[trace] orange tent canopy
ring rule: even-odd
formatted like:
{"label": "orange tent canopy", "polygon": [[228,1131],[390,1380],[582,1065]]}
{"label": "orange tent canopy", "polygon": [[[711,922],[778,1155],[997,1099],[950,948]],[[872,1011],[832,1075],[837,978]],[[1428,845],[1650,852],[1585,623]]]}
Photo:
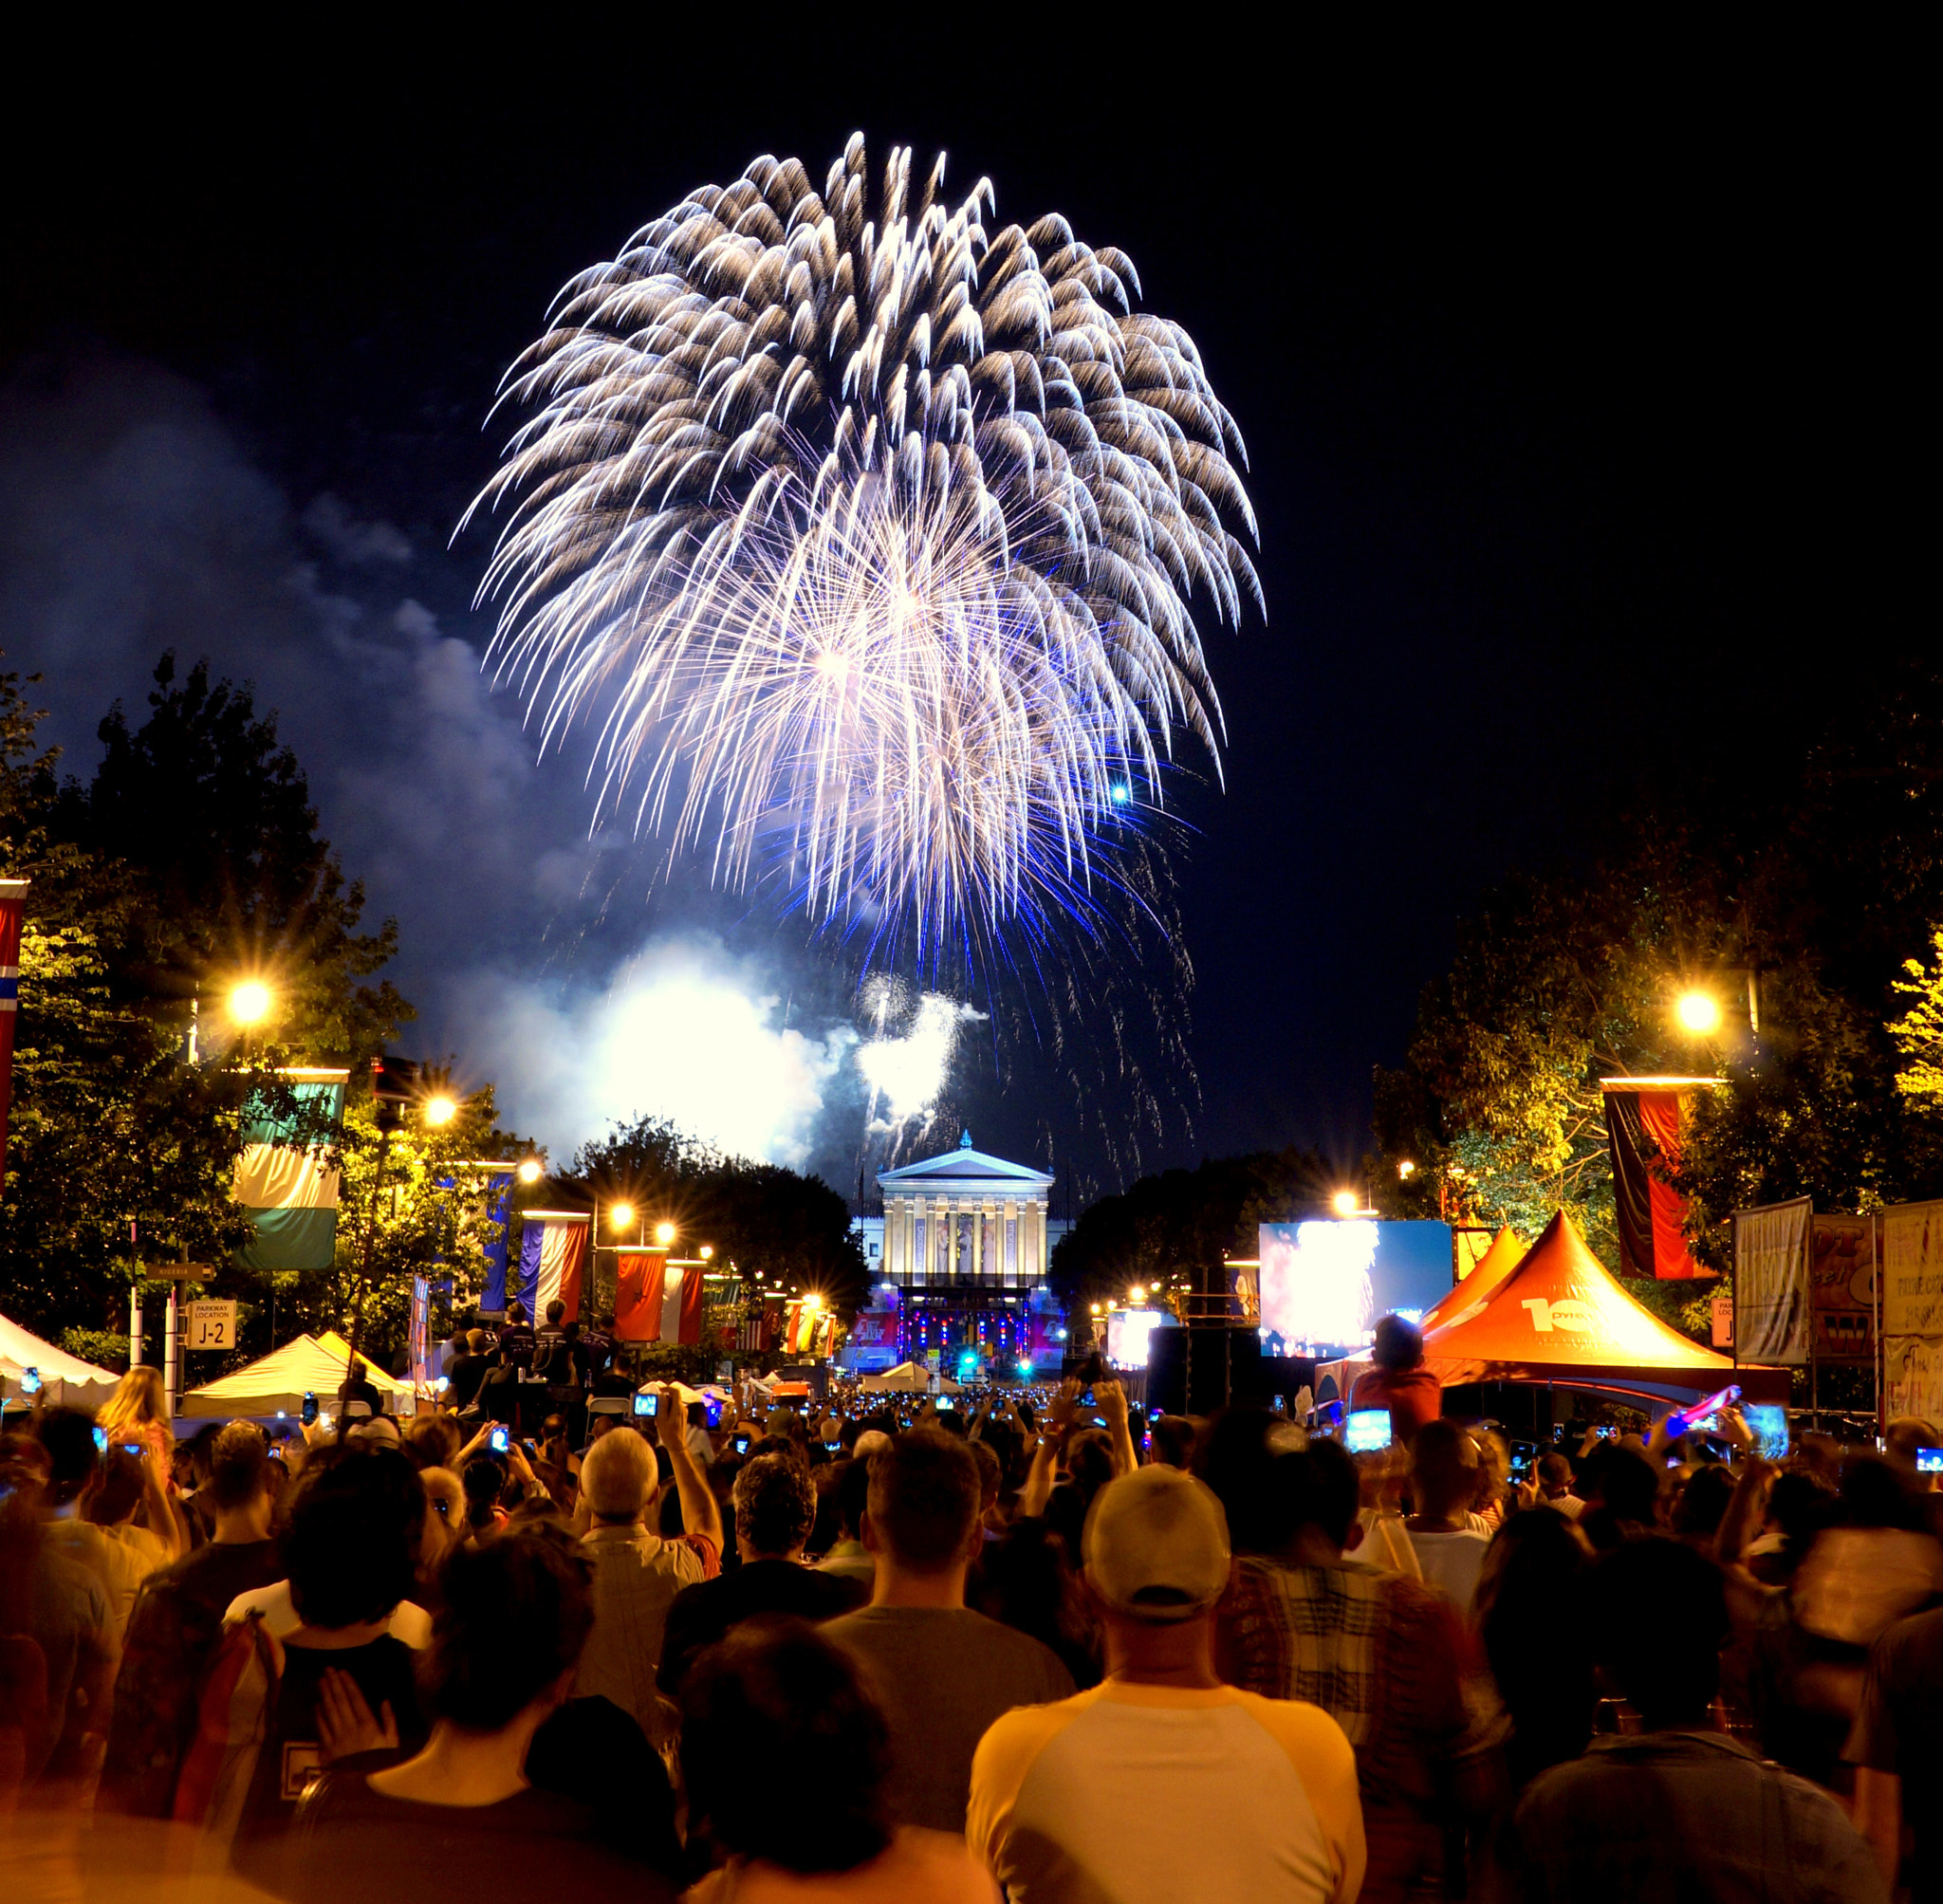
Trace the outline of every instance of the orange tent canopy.
{"label": "orange tent canopy", "polygon": [[1511,1229],[1503,1227],[1470,1274],[1423,1314],[1419,1326],[1426,1333],[1455,1321],[1458,1317],[1490,1298],[1527,1254],[1526,1245]]}
{"label": "orange tent canopy", "polygon": [[[1583,1243],[1563,1210],[1480,1307],[1459,1308],[1452,1321],[1425,1335],[1426,1364],[1447,1386],[1474,1381],[1622,1377],[1732,1379],[1736,1364],[1667,1326],[1625,1293]],[[1483,1268],[1482,1265],[1453,1295],[1459,1295]]]}

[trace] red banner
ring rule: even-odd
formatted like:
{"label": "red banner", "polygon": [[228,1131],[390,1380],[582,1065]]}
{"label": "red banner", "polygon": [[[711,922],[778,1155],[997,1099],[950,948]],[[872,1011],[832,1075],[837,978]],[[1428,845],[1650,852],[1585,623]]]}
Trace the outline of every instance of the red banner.
{"label": "red banner", "polygon": [[24,902],[28,883],[28,879],[0,879],[0,1194],[4,1194],[4,1179],[9,1115],[10,1107],[11,1072],[19,988],[19,963]]}
{"label": "red banner", "polygon": [[665,1249],[621,1252],[618,1258],[615,1332],[617,1341],[640,1342],[660,1340],[667,1253]]}

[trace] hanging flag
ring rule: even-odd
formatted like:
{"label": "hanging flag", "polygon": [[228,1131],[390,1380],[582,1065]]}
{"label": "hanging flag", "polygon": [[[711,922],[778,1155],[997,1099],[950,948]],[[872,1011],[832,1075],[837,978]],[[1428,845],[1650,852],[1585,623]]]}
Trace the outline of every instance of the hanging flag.
{"label": "hanging flag", "polygon": [[1682,1155],[1684,1109],[1694,1091],[1714,1087],[1721,1081],[1702,1078],[1610,1078],[1601,1080],[1614,1182],[1621,1272],[1662,1280],[1689,1280],[1701,1273],[1690,1253],[1683,1231],[1688,1201],[1666,1179]]}
{"label": "hanging flag", "polygon": [[617,1339],[695,1346],[702,1340],[705,1307],[703,1273],[706,1266],[699,1261],[670,1261],[663,1250],[620,1252],[617,1279]]}
{"label": "hanging flag", "polygon": [[660,1340],[661,1310],[665,1298],[666,1248],[619,1252],[617,1261],[615,1335],[617,1341],[641,1342]]}
{"label": "hanging flag", "polygon": [[512,1191],[518,1165],[509,1162],[502,1173],[496,1169],[490,1173],[496,1179],[488,1209],[489,1224],[494,1228],[491,1239],[484,1246],[485,1276],[479,1305],[481,1315],[503,1319],[507,1304],[506,1292]]}
{"label": "hanging flag", "polygon": [[586,1212],[530,1211],[525,1211],[519,1273],[519,1297],[534,1324],[544,1321],[548,1304],[557,1300],[565,1305],[564,1321],[577,1321],[590,1237],[590,1217]]}
{"label": "hanging flag", "polygon": [[4,1194],[4,1177],[19,986],[19,963],[25,897],[29,881],[24,878],[0,879],[0,1194]]}
{"label": "hanging flag", "polygon": [[1813,1199],[1803,1197],[1784,1203],[1733,1212],[1732,1222],[1734,1262],[1732,1305],[1737,1359],[1763,1365],[1804,1366],[1810,1359],[1811,1324],[1810,1247]]}
{"label": "hanging flag", "polygon": [[294,1094],[299,1107],[294,1121],[262,1100],[253,1106],[246,1130],[246,1144],[234,1166],[232,1195],[251,1218],[255,1234],[232,1255],[236,1266],[259,1271],[325,1269],[334,1262],[340,1174],[324,1165],[325,1147],[315,1139],[320,1126],[334,1131],[342,1117],[348,1070],[329,1067],[291,1067],[276,1074]]}

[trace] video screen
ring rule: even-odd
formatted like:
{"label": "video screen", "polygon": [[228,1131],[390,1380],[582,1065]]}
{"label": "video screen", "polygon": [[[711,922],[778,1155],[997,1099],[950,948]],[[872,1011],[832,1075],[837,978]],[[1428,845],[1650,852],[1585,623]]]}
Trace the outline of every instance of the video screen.
{"label": "video screen", "polygon": [[1346,1418],[1345,1447],[1352,1453],[1379,1452],[1392,1445],[1393,1426],[1389,1409],[1351,1410]]}
{"label": "video screen", "polygon": [[1175,1320],[1171,1313],[1150,1309],[1116,1309],[1108,1313],[1106,1359],[1112,1367],[1125,1370],[1145,1369],[1148,1365],[1151,1334],[1155,1328],[1169,1326]]}
{"label": "video screen", "polygon": [[1744,1419],[1755,1439],[1757,1452],[1767,1461],[1778,1463],[1786,1459],[1789,1451],[1789,1433],[1786,1408],[1781,1404],[1747,1404],[1742,1411]]}
{"label": "video screen", "polygon": [[1261,1336],[1266,1352],[1286,1356],[1357,1350],[1369,1345],[1378,1317],[1393,1312],[1415,1322],[1454,1285],[1451,1227],[1437,1221],[1325,1220],[1259,1226]]}

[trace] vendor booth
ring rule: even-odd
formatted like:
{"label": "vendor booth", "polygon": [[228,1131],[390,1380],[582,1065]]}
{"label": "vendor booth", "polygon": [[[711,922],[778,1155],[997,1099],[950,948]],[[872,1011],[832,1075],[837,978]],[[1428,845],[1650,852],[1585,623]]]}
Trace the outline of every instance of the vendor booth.
{"label": "vendor booth", "polygon": [[[1448,1390],[1474,1383],[1545,1384],[1602,1396],[1651,1411],[1697,1399],[1737,1382],[1749,1401],[1787,1401],[1789,1371],[1738,1364],[1671,1328],[1632,1298],[1587,1248],[1564,1212],[1560,1211],[1532,1248],[1490,1288],[1455,1306],[1449,1319],[1424,1333],[1425,1365]],[[1368,1361],[1364,1356],[1323,1365],[1318,1378],[1330,1377],[1345,1400]],[[1486,1266],[1483,1263],[1452,1295],[1460,1299]]]}
{"label": "vendor booth", "polygon": [[[298,1416],[306,1392],[315,1396],[323,1411],[333,1414],[350,1359],[349,1344],[333,1331],[319,1337],[303,1335],[244,1368],[189,1392],[181,1399],[180,1414],[190,1417]],[[413,1383],[393,1378],[361,1353],[358,1359],[360,1373],[377,1391],[387,1413],[409,1414],[416,1411]]]}
{"label": "vendor booth", "polygon": [[[0,1316],[0,1403],[28,1405],[73,1402],[94,1408],[102,1403],[120,1378],[59,1349],[4,1316]],[[38,1376],[40,1387],[30,1386],[34,1376]]]}

